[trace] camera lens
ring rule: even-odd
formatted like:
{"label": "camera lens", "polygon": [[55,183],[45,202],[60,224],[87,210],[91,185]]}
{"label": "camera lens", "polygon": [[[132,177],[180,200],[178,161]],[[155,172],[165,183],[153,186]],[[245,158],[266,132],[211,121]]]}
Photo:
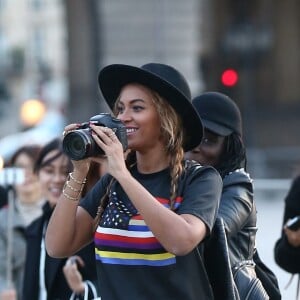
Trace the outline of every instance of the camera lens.
{"label": "camera lens", "polygon": [[75,160],[79,160],[84,158],[87,157],[88,153],[91,148],[91,143],[93,142],[92,138],[88,135],[86,133],[84,130],[76,130],[78,131],[71,132],[67,134],[64,138],[63,143],[63,149],[66,154],[72,159]]}

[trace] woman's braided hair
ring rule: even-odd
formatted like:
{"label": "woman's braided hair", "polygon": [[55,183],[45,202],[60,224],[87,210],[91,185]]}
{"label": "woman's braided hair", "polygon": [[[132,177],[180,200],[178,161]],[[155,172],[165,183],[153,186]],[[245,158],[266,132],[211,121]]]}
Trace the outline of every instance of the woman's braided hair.
{"label": "woman's braided hair", "polygon": [[153,101],[160,116],[161,124],[161,132],[163,140],[166,146],[166,151],[170,159],[170,173],[171,177],[170,198],[170,207],[173,211],[178,187],[178,181],[183,171],[183,167],[182,163],[184,155],[183,145],[184,135],[182,123],[180,118],[177,113],[170,104],[156,93],[154,91],[153,96]]}
{"label": "woman's braided hair", "polygon": [[246,157],[246,150],[241,136],[235,133],[233,133],[225,138],[224,143],[223,151],[219,160],[219,162],[215,167],[223,178],[228,174],[242,167],[246,169],[247,162]]}
{"label": "woman's braided hair", "polygon": [[[183,145],[184,135],[181,119],[177,113],[169,103],[157,93],[151,90],[150,90],[154,104],[160,117],[161,134],[163,141],[166,146],[165,150],[170,158],[170,174],[171,178],[170,195],[170,207],[173,211],[178,187],[178,181],[183,171],[183,166],[182,162],[184,157],[184,151],[182,145]],[[111,187],[115,180],[116,179],[112,178],[107,188],[106,192],[100,200],[100,202],[95,220],[95,228],[99,223],[103,213],[108,203]],[[126,161],[126,165],[130,170],[136,163],[136,158],[135,151],[131,151],[127,156]],[[118,103],[118,99],[115,104],[115,113]]]}

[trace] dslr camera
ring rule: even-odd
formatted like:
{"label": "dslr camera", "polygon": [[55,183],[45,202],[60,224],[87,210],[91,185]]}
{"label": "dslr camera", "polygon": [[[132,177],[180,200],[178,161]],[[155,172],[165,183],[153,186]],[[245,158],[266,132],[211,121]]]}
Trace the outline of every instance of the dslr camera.
{"label": "dslr camera", "polygon": [[79,128],[66,134],[63,140],[63,150],[66,155],[73,160],[80,160],[89,157],[96,156],[100,154],[104,154],[104,152],[97,144],[94,140],[91,134],[91,129],[89,125],[91,122],[95,125],[100,126],[111,128],[115,133],[117,137],[121,143],[124,151],[127,149],[127,139],[126,128],[124,124],[119,120],[113,117],[108,113],[101,113],[90,118],[89,122],[83,122]]}

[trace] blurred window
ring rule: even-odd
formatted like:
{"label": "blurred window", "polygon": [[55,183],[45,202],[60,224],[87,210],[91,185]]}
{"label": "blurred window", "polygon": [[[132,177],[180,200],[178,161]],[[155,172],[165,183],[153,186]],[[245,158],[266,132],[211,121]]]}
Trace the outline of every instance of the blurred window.
{"label": "blurred window", "polygon": [[45,1],[46,0],[30,0],[30,4],[33,9],[38,10],[42,8]]}
{"label": "blurred window", "polygon": [[[0,27],[0,65],[4,65],[4,57],[6,53],[5,51],[6,49],[6,44],[5,37]],[[1,2],[1,0],[0,0],[0,4]]]}
{"label": "blurred window", "polygon": [[5,7],[7,0],[0,0],[0,10],[5,8]]}
{"label": "blurred window", "polygon": [[32,49],[34,57],[39,61],[39,62],[43,60],[44,47],[45,41],[45,36],[43,30],[40,28],[35,28],[33,32],[32,45],[33,49]]}

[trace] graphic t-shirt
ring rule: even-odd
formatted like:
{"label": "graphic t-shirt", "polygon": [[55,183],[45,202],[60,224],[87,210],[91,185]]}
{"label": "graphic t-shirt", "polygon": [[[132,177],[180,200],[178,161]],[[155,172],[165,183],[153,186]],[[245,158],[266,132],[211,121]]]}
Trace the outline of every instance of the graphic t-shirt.
{"label": "graphic t-shirt", "polygon": [[[99,280],[99,289],[102,300],[147,300],[158,299],[171,300],[182,299],[187,300],[212,299],[211,292],[204,268],[199,257],[199,253],[195,250],[184,256],[177,256],[165,250],[148,227],[119,184],[115,181],[109,192],[109,201],[94,236],[96,261]],[[175,213],[180,214],[191,214],[200,218],[207,226],[210,231],[215,219],[222,187],[221,179],[216,171],[210,167],[201,167],[197,165],[191,167],[181,178],[175,203]],[[152,174],[141,174],[135,168],[131,174],[163,205],[169,208],[170,187],[171,179],[168,169]],[[88,211],[94,219],[100,201],[112,176],[105,175],[95,186],[91,192],[82,200],[80,205]]]}

